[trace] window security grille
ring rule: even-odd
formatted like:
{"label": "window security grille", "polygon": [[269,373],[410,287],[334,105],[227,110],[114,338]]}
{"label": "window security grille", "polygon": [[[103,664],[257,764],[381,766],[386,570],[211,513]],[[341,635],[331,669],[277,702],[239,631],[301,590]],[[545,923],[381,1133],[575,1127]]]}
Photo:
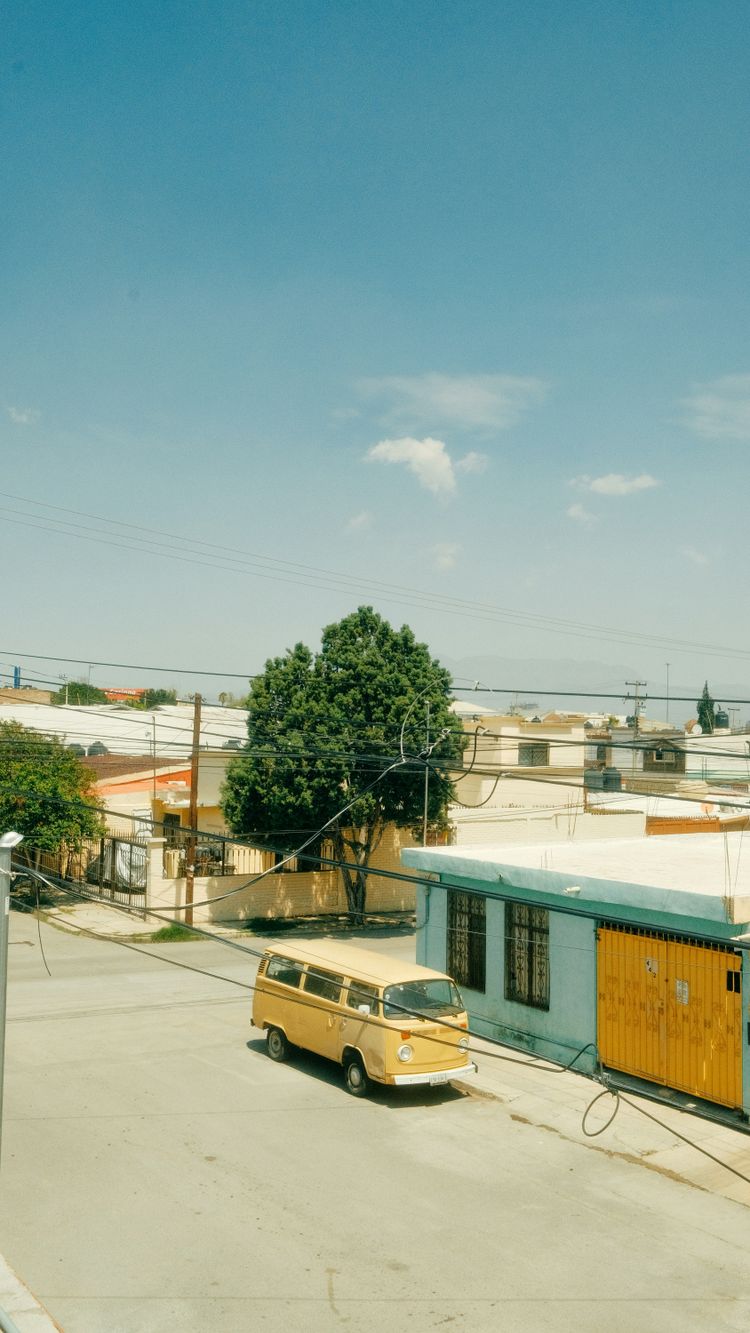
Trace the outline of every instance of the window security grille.
{"label": "window security grille", "polygon": [[533,743],[520,743],[518,747],[518,765],[522,767],[549,766],[549,742],[535,742]]}
{"label": "window security grille", "polygon": [[484,992],[486,984],[486,899],[480,895],[452,890],[448,894],[447,971],[459,985],[477,991]]}
{"label": "window security grille", "polygon": [[547,909],[520,903],[506,903],[505,909],[506,931],[506,959],[505,992],[506,998],[540,1009],[549,1009],[549,913]]}

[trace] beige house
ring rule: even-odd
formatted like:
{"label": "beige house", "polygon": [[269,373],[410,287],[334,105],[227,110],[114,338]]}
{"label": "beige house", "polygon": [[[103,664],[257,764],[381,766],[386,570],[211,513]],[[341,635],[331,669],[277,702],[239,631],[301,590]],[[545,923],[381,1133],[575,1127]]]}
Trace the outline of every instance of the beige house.
{"label": "beige house", "polygon": [[[277,870],[278,854],[233,842],[220,805],[220,789],[231,754],[226,751],[200,751],[198,763],[198,825],[194,902],[206,904],[195,908],[194,923],[300,917],[347,912],[346,896],[340,872],[334,868],[309,871],[293,861]],[[191,768],[184,760],[176,764],[155,763],[149,757],[133,758],[105,754],[85,760],[97,774],[97,792],[104,803],[109,832],[123,839],[137,836],[138,824],[158,834],[149,840],[146,905],[157,910],[185,905],[185,843],[190,824]],[[408,882],[371,875],[368,886],[367,909],[375,913],[414,911],[415,889]],[[409,831],[389,826],[370,862],[374,870],[404,873],[400,863],[400,851],[415,844]],[[263,877],[256,886],[241,887],[263,873]]]}
{"label": "beige house", "polygon": [[[173,829],[165,835],[170,840],[189,826],[191,767],[184,759],[170,763],[147,756],[133,757],[108,754],[88,757],[84,762],[96,775],[96,791],[104,806],[108,824],[113,832],[121,834],[134,819],[158,828]],[[206,833],[223,835],[228,832],[219,801],[221,783],[230,757],[226,751],[201,751],[198,760],[198,828]]]}
{"label": "beige house", "polygon": [[618,811],[615,818],[604,805],[590,811],[584,787],[584,770],[590,745],[585,715],[562,716],[554,712],[534,721],[515,715],[483,713],[463,705],[457,710],[462,718],[467,741],[463,757],[464,771],[456,776],[455,799],[449,810],[450,840],[453,846],[558,842],[644,835],[646,814],[639,810]]}
{"label": "beige house", "polygon": [[[278,920],[312,916],[345,914],[348,910],[342,878],[338,869],[307,870],[292,862],[276,868],[279,857],[274,853],[231,843],[226,848],[226,869],[233,872],[220,875],[195,875],[193,923],[241,923],[253,920]],[[406,871],[400,864],[400,850],[416,845],[409,832],[391,827],[387,829],[370,863],[373,870],[399,873],[409,879],[372,875],[368,882],[366,911],[376,913],[409,913],[415,911],[416,887],[409,882],[418,872]],[[181,920],[181,913],[173,909],[185,907],[185,877],[170,873],[179,866],[172,859],[163,839],[153,839],[150,845],[146,906],[167,912],[170,919]],[[332,850],[324,847],[321,855],[332,855]],[[257,883],[247,883],[261,876]]]}

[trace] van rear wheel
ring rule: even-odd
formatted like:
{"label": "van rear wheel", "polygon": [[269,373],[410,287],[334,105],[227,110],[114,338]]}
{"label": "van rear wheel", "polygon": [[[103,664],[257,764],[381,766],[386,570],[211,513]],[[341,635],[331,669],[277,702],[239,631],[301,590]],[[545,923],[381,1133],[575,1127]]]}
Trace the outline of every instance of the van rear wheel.
{"label": "van rear wheel", "polygon": [[353,1055],[347,1059],[344,1070],[345,1084],[347,1089],[353,1096],[364,1097],[368,1095],[371,1089],[371,1083],[360,1056]]}
{"label": "van rear wheel", "polygon": [[277,1062],[282,1062],[287,1060],[290,1055],[290,1045],[285,1034],[280,1028],[274,1027],[268,1027],[266,1035],[266,1050],[270,1058]]}

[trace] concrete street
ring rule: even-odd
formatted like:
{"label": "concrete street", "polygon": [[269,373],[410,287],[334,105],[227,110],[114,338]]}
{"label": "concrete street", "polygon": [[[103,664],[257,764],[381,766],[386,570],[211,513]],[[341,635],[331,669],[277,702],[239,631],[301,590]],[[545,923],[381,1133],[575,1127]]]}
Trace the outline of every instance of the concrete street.
{"label": "concrete street", "polygon": [[[249,1022],[250,992],[123,948],[41,926],[52,978],[43,969],[33,917],[12,914],[2,1173],[0,1177],[0,1251],[68,1333],[191,1333],[201,1330],[394,1330],[582,1330],[744,1330],[750,1326],[750,1209],[611,1152],[603,1139],[596,1150],[513,1114],[511,1104],[450,1089],[433,1093],[379,1091],[371,1101],[356,1101],[343,1090],[339,1070],[310,1056],[274,1066]],[[255,961],[217,942],[137,947],[252,984]],[[413,939],[380,937],[375,947],[413,956]]]}

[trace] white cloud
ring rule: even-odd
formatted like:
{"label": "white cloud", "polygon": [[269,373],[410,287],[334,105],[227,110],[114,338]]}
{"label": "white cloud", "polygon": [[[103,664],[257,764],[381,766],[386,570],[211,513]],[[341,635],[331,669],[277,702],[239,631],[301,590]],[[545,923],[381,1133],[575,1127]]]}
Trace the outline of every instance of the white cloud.
{"label": "white cloud", "polygon": [[442,543],[435,545],[432,549],[436,568],[440,570],[447,570],[454,567],[458,556],[462,548],[460,544],[450,543]]}
{"label": "white cloud", "polygon": [[687,410],[685,423],[693,432],[705,438],[714,439],[726,438],[750,441],[750,375],[730,375],[721,377],[704,385],[696,386],[696,391],[681,403]]}
{"label": "white cloud", "polygon": [[345,526],[345,531],[350,533],[367,530],[372,525],[372,514],[368,511],[362,511],[357,514],[351,516],[348,520]]}
{"label": "white cloud", "polygon": [[36,409],[28,407],[24,408],[9,405],[6,409],[8,415],[15,424],[24,425],[28,425],[36,423],[40,417],[40,412]]}
{"label": "white cloud", "polygon": [[333,418],[337,420],[346,421],[358,418],[361,414],[359,409],[352,407],[340,407],[333,410],[331,414]]}
{"label": "white cloud", "polygon": [[367,461],[405,464],[416,476],[423,487],[434,494],[445,496],[452,494],[456,489],[455,475],[452,461],[443,441],[430,438],[419,440],[408,436],[398,439],[382,441],[370,448],[366,456]]}
{"label": "white cloud", "polygon": [[578,503],[573,503],[566,511],[568,517],[575,521],[585,525],[590,525],[594,524],[598,521],[595,515],[586,510],[582,504]]}
{"label": "white cloud", "polygon": [[689,546],[682,548],[681,553],[684,557],[696,566],[704,566],[709,563],[709,559],[707,555],[694,547]]}
{"label": "white cloud", "polygon": [[545,382],[534,376],[523,377],[499,374],[449,375],[432,372],[419,376],[391,376],[363,379],[359,384],[360,392],[369,397],[383,399],[386,405],[386,419],[414,428],[434,429],[438,425],[488,432],[507,429],[515,425],[523,412],[543,399],[548,388]]}
{"label": "white cloud", "polygon": [[661,482],[649,474],[645,473],[630,477],[616,473],[610,473],[602,476],[593,478],[586,475],[582,475],[572,480],[569,484],[575,488],[606,496],[625,496],[659,486]]}
{"label": "white cloud", "polygon": [[464,456],[456,461],[455,465],[456,469],[468,473],[482,473],[487,469],[489,462],[487,455],[475,451],[471,451]]}

